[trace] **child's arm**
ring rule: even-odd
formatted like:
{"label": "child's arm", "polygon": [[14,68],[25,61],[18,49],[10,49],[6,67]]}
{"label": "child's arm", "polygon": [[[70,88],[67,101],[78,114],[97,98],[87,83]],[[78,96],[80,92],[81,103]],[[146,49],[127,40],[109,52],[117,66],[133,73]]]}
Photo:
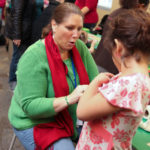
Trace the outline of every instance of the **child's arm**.
{"label": "child's arm", "polygon": [[79,119],[84,120],[93,120],[107,115],[120,110],[121,109],[112,105],[108,102],[107,101],[98,91],[98,87],[102,85],[103,83],[107,83],[109,80],[113,75],[109,73],[101,73],[92,81],[87,89],[84,93],[82,97],[80,98],[77,109],[77,115]]}
{"label": "child's arm", "polygon": [[81,10],[84,15],[88,13],[90,9],[86,6],[81,9]]}
{"label": "child's arm", "polygon": [[95,40],[94,39],[91,43],[91,45],[89,49],[90,53],[93,53],[95,49],[95,45],[97,41]]}

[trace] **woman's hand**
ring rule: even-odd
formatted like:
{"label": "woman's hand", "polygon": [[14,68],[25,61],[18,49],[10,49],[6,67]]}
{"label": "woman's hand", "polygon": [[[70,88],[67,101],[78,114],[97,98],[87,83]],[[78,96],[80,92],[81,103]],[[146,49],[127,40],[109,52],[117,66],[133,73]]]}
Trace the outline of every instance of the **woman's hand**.
{"label": "woman's hand", "polygon": [[55,112],[59,112],[63,110],[67,107],[68,107],[68,102],[70,106],[71,105],[74,104],[78,102],[80,97],[81,97],[86,89],[87,89],[88,85],[80,85],[78,86],[77,86],[71,94],[66,97],[66,96],[61,97],[57,98],[56,97],[53,103],[53,105]]}
{"label": "woman's hand", "polygon": [[83,95],[84,91],[87,89],[88,85],[78,85],[71,94],[67,96],[69,104],[71,105],[77,103],[82,95]]}

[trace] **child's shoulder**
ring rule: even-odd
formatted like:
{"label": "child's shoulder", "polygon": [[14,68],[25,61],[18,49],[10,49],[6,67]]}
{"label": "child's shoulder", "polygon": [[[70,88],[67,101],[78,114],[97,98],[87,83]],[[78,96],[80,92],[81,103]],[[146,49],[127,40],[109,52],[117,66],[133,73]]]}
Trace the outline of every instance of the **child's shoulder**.
{"label": "child's shoulder", "polygon": [[103,90],[104,89],[110,90],[113,89],[112,91],[116,91],[117,92],[119,90],[121,90],[125,88],[130,89],[135,89],[136,87],[138,88],[142,88],[144,86],[149,88],[150,86],[150,79],[149,77],[145,75],[140,73],[136,73],[124,76],[120,75],[122,74],[120,73],[116,75],[112,78],[110,80],[108,83],[102,85],[104,86],[101,87],[99,88]]}
{"label": "child's shoulder", "polygon": [[132,83],[135,82],[143,82],[143,80],[148,81],[146,80],[150,81],[150,78],[147,76],[141,73],[135,73],[127,75],[122,76],[122,74],[120,73],[116,75],[109,81],[118,80],[116,81],[125,80],[132,81]]}

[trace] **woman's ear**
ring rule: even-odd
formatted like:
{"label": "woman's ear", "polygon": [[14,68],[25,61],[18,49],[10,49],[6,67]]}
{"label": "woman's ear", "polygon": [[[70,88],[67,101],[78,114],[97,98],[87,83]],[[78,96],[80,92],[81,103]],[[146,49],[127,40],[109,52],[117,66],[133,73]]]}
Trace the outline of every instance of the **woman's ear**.
{"label": "woman's ear", "polygon": [[115,50],[115,54],[117,57],[121,57],[123,54],[123,52],[124,48],[122,44],[118,39],[114,39],[115,44],[116,46]]}
{"label": "woman's ear", "polygon": [[52,31],[54,34],[56,31],[57,23],[56,22],[53,18],[51,21]]}

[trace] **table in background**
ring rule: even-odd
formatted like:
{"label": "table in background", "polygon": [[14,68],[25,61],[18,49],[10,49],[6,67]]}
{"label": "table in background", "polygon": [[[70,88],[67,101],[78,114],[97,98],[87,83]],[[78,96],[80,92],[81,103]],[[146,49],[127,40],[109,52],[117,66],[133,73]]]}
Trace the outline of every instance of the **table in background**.
{"label": "table in background", "polygon": [[98,46],[101,39],[101,35],[99,34],[94,34],[89,31],[91,30],[87,28],[83,28],[82,30],[88,33],[88,38],[89,42],[91,40],[96,40],[96,43],[94,48],[97,49]]}
{"label": "table in background", "polygon": [[136,149],[137,150],[150,150],[150,132],[148,132],[144,130],[139,127],[137,130],[132,142],[132,144]]}

